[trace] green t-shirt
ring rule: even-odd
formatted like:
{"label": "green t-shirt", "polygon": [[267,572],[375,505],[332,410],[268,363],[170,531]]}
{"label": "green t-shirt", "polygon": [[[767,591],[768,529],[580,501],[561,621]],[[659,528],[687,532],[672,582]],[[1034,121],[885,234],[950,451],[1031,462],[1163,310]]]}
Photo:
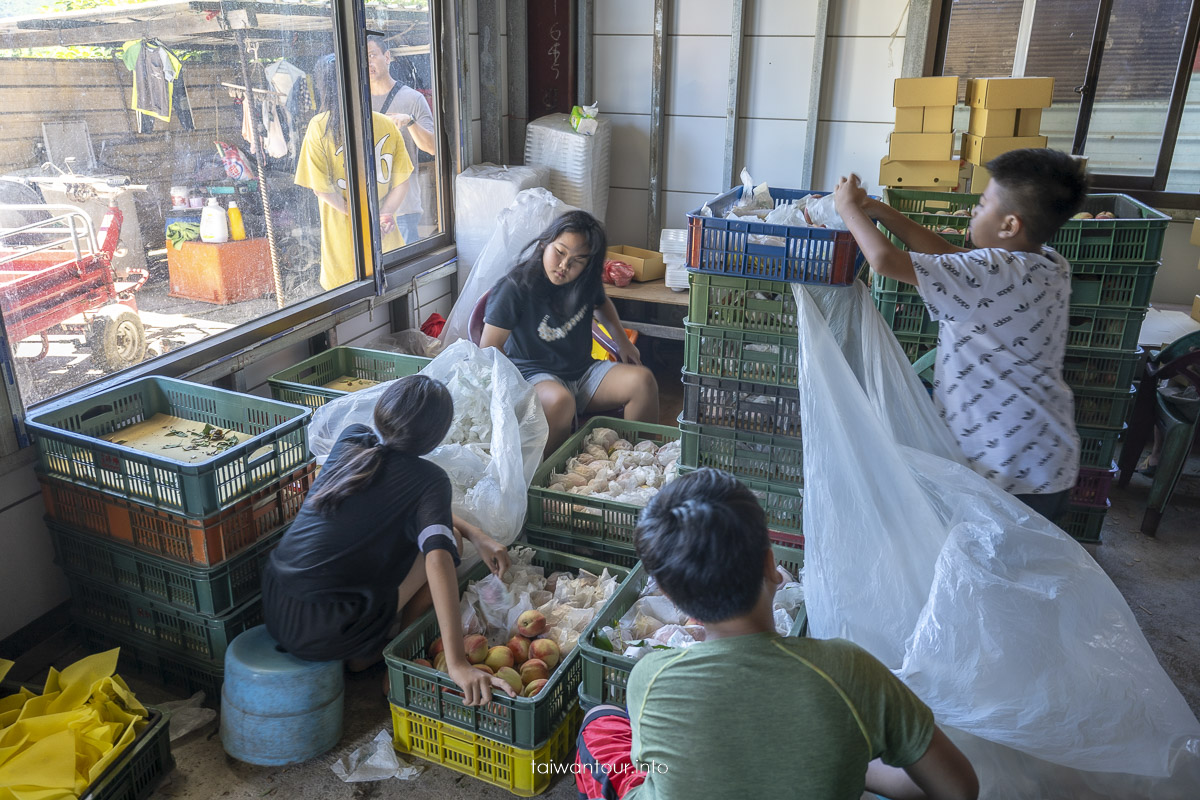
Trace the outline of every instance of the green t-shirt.
{"label": "green t-shirt", "polygon": [[818,798],[858,800],[863,793],[866,766],[876,756],[892,766],[907,767],[924,755],[933,735],[934,723],[931,710],[869,653],[848,641],[782,637],[766,633],[703,642],[684,650],[660,651],[647,655],[633,669],[626,692],[633,733],[633,763],[649,767],[646,782],[626,797],[641,800],[660,798]]}

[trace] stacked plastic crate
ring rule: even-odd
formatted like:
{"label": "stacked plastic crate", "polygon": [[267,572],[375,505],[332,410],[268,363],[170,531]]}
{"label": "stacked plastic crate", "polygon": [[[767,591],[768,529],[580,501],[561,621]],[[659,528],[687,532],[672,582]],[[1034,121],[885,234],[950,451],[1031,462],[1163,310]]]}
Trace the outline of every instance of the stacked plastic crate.
{"label": "stacked plastic crate", "polygon": [[261,622],[260,575],[266,556],[300,508],[316,470],[307,445],[309,409],[168,378],[149,377],[34,412],[27,420],[38,450],[38,471],[58,560],[67,576],[73,599],[72,612],[88,647],[120,646],[127,665],[179,690],[205,690],[211,703],[219,697],[225,647],[238,633]]}

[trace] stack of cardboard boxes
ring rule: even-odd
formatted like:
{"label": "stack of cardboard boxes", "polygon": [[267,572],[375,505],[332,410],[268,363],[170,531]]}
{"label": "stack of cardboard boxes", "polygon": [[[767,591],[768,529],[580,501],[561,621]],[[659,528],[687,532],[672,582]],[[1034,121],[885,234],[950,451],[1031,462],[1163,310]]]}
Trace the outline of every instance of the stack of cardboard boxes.
{"label": "stack of cardboard boxes", "polygon": [[968,132],[963,136],[961,154],[965,163],[962,190],[973,193],[981,193],[990,179],[984,164],[1002,153],[1021,148],[1041,148],[1047,145],[1047,137],[1040,135],[1042,110],[1051,105],[1054,78],[984,78],[967,80],[966,104],[970,109]]}
{"label": "stack of cardboard boxes", "polygon": [[895,127],[890,139],[888,156],[881,160],[879,184],[886,187],[951,191],[959,181],[959,164],[954,158],[953,112],[958,98],[958,78],[953,76],[937,77],[896,79],[894,86]]}

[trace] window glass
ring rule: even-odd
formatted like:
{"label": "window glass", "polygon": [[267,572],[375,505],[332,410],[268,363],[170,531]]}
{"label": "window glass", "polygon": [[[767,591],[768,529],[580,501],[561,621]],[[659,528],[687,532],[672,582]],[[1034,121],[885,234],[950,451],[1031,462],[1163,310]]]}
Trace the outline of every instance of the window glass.
{"label": "window glass", "polygon": [[959,97],[965,97],[965,79],[973,77],[1006,76],[1011,74],[1022,11],[1022,0],[954,0],[951,6],[944,57],[943,75],[960,75]]}
{"label": "window glass", "polygon": [[1200,67],[1200,51],[1193,59],[1191,69],[1188,74],[1188,88],[1166,187],[1166,191],[1175,192],[1200,192],[1200,88],[1197,84]]}

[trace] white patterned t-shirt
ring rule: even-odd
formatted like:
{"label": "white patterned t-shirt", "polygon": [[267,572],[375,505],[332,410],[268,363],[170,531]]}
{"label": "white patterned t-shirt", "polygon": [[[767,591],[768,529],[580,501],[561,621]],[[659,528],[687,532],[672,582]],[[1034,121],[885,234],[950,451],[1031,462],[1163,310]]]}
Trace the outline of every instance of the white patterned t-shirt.
{"label": "white patterned t-shirt", "polygon": [[1074,425],[1074,397],[1063,378],[1070,292],[1070,264],[1053,250],[1044,247],[1041,254],[990,248],[945,255],[911,254],[919,291],[932,318],[940,323],[933,397],[940,414],[958,441],[972,469],[1013,494],[1050,494],[1071,488],[1076,483],[1081,445]]}

